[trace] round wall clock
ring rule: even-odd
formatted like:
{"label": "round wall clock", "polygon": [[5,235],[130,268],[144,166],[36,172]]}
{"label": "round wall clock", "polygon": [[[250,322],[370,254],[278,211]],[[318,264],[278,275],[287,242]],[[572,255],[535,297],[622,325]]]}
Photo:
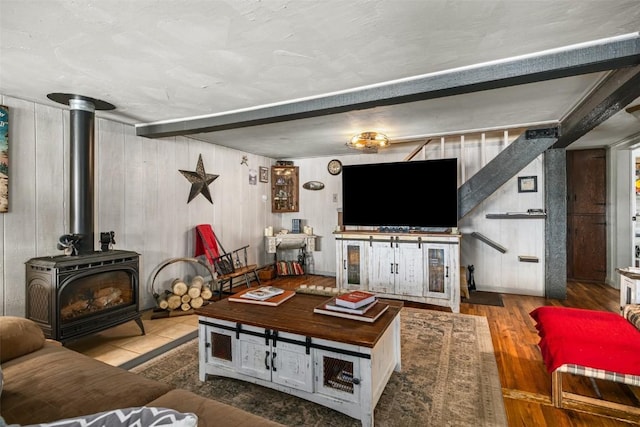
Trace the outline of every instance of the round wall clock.
{"label": "round wall clock", "polygon": [[327,169],[328,167],[328,172],[332,175],[337,175],[341,173],[342,169],[342,164],[339,160],[335,159],[332,159],[328,164]]}

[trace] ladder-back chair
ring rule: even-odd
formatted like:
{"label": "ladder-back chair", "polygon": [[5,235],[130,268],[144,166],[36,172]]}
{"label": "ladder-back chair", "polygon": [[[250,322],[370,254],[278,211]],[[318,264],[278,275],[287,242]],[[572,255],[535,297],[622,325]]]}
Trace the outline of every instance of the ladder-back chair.
{"label": "ladder-back chair", "polygon": [[221,299],[225,283],[229,283],[229,293],[232,293],[234,279],[240,278],[245,280],[247,287],[251,287],[250,283],[254,278],[260,285],[260,280],[257,273],[257,264],[248,265],[247,249],[250,245],[246,245],[230,252],[226,252],[209,224],[196,225],[195,232],[195,257],[204,256],[215,271],[219,285],[218,293]]}

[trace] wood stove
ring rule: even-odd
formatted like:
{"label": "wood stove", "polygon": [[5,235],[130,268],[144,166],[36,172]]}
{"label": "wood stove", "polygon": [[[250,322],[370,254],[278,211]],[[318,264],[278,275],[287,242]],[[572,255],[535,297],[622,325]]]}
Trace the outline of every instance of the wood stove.
{"label": "wood stove", "polygon": [[27,317],[40,325],[46,337],[63,342],[106,329],[134,319],[144,335],[144,329],[139,312],[139,254],[130,251],[112,250],[77,256],[57,256],[33,258],[26,263],[27,300],[26,309]]}
{"label": "wood stove", "polygon": [[[135,319],[144,336],[144,330],[139,309],[139,254],[131,251],[111,250],[103,245],[103,251],[95,251],[94,230],[94,109],[107,110],[116,108],[107,102],[72,94],[55,93],[46,95],[51,99],[70,106],[70,219],[71,233],[60,237],[58,247],[65,255],[34,258],[26,262],[26,316],[40,325],[47,337],[63,342],[106,329]],[[109,232],[108,242],[113,242],[113,232]]]}

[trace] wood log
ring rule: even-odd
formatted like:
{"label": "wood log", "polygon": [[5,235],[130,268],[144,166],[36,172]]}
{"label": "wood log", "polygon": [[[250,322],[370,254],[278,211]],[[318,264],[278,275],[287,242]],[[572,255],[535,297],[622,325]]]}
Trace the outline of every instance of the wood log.
{"label": "wood log", "polygon": [[168,308],[168,309],[173,310],[179,308],[182,303],[181,298],[181,297],[172,293],[167,296]]}
{"label": "wood log", "polygon": [[204,303],[204,301],[202,297],[195,297],[197,298],[193,298],[190,302],[191,307],[195,309],[202,307],[202,306]]}
{"label": "wood log", "polygon": [[182,303],[180,307],[182,311],[187,311],[191,309],[191,305],[188,303]]}
{"label": "wood log", "polygon": [[122,291],[115,288],[109,288],[113,291],[111,293],[94,299],[92,304],[96,307],[102,308],[122,302],[122,297],[121,299]]}
{"label": "wood log", "polygon": [[171,285],[171,289],[174,295],[181,296],[187,293],[188,288],[185,282],[178,278],[174,279]]}
{"label": "wood log", "polygon": [[156,297],[156,301],[158,308],[162,309],[164,310],[168,308],[168,303],[167,299],[168,295],[168,291],[165,291],[165,292],[161,294]]}
{"label": "wood log", "polygon": [[63,318],[68,318],[73,316],[77,312],[81,312],[89,308],[89,300],[79,300],[69,304],[61,309],[60,311]]}
{"label": "wood log", "polygon": [[181,302],[184,303],[190,303],[191,299],[192,299],[190,295],[189,294],[185,294],[181,296]]}
{"label": "wood log", "polygon": [[188,293],[191,298],[195,298],[200,296],[203,287],[204,281],[202,277],[200,276],[195,276],[192,280],[190,287],[189,285]]}
{"label": "wood log", "polygon": [[208,300],[212,298],[213,297],[213,293],[209,287],[207,286],[203,286],[200,296],[205,300]]}

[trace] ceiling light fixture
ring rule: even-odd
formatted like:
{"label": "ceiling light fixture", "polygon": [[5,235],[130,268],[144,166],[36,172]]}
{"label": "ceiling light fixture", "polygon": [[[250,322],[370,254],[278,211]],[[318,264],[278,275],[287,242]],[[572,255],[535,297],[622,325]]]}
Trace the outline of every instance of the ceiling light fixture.
{"label": "ceiling light fixture", "polygon": [[389,138],[384,134],[376,132],[362,132],[352,137],[346,145],[351,148],[360,150],[366,153],[377,153],[379,148],[384,148],[390,145]]}

